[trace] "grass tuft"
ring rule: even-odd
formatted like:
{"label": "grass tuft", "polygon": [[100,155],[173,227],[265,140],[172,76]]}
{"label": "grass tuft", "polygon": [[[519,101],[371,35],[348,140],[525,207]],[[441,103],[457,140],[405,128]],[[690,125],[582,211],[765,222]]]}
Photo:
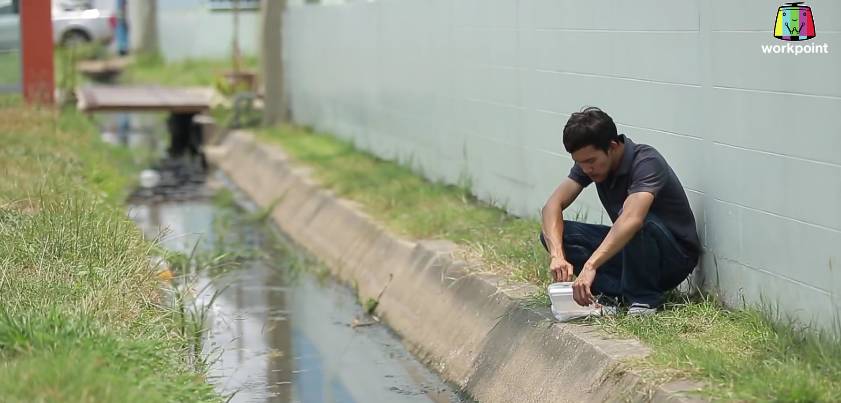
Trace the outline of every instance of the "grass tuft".
{"label": "grass tuft", "polygon": [[177,316],[162,306],[160,285],[150,258],[154,249],[119,207],[135,173],[129,154],[99,142],[97,133],[88,120],[72,111],[26,108],[14,100],[5,100],[0,115],[0,236],[0,394],[4,401],[149,401],[220,401],[201,373],[190,366],[183,351],[190,341],[176,333]]}

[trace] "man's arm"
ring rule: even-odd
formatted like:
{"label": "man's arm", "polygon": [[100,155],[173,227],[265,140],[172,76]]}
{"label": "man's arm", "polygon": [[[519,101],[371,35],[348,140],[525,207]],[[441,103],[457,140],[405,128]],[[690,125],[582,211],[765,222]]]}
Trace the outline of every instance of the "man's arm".
{"label": "man's arm", "polygon": [[549,270],[555,281],[570,281],[572,274],[572,266],[565,260],[562,241],[563,237],[563,212],[577,197],[581,192],[583,188],[580,184],[569,178],[565,178],[555,190],[542,209],[542,230],[551,258]]}
{"label": "man's arm", "polygon": [[573,287],[573,296],[576,302],[582,305],[588,305],[594,301],[590,289],[596,270],[621,250],[643,226],[645,218],[654,200],[654,194],[647,192],[637,192],[629,195],[624,202],[622,212],[613,225],[604,240],[584,265]]}
{"label": "man's arm", "polygon": [[654,194],[647,192],[640,192],[631,194],[627,197],[624,203],[622,212],[601,244],[585,264],[584,269],[588,268],[588,265],[594,269],[597,269],[621,250],[633,237],[642,227],[646,216],[654,200]]}

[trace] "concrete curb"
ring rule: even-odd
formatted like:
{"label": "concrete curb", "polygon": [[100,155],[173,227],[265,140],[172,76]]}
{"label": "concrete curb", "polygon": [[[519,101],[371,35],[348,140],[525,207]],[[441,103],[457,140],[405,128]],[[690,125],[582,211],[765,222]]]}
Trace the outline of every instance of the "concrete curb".
{"label": "concrete curb", "polygon": [[411,242],[394,236],[368,216],[354,203],[337,197],[311,180],[308,169],[293,165],[279,147],[258,142],[251,134],[233,131],[220,146],[208,150],[209,159],[228,174],[236,184],[260,206],[275,206],[271,217],[293,240],[323,260],[334,274],[343,281],[356,286],[361,300],[375,298],[382,293],[376,312],[389,326],[401,335],[410,349],[426,363],[481,402],[567,402],[636,401],[679,402],[702,401],[685,393],[698,388],[698,384],[682,381],[654,387],[621,362],[646,356],[650,351],[637,341],[612,338],[592,326],[552,323],[548,310],[537,311],[524,308],[518,298],[535,288],[527,285],[513,288],[498,277],[469,270],[466,263],[452,257],[455,245],[446,241],[427,241]]}

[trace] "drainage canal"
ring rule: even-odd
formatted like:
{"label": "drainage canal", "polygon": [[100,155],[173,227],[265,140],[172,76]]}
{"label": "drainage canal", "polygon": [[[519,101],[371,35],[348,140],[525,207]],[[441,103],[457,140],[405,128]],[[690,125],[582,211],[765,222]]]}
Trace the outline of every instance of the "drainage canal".
{"label": "drainage canal", "polygon": [[[156,155],[150,161],[154,169],[143,172],[142,185],[130,199],[129,214],[147,236],[159,239],[174,270],[173,287],[190,296],[204,324],[199,355],[209,370],[209,379],[223,396],[231,396],[231,402],[464,402],[469,401],[408,353],[397,336],[364,312],[352,290],[334,281],[316,263],[294,247],[265,219],[266,213],[255,207],[232,187],[221,173],[203,174],[196,164],[185,160],[159,159],[165,150],[162,119],[154,116],[113,115],[101,118],[108,140],[123,144],[142,154]],[[107,134],[109,127],[126,131],[117,136]]]}

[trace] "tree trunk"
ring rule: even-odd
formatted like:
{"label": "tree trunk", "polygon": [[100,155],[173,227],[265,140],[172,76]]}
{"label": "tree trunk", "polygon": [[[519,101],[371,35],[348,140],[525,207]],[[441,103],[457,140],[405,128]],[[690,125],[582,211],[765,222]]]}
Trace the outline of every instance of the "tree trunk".
{"label": "tree trunk", "polygon": [[239,43],[239,0],[233,0],[232,3],[233,26],[232,43],[232,69],[235,77],[238,77],[240,69],[240,61],[241,57]]}
{"label": "tree trunk", "polygon": [[135,0],[129,2],[136,13],[138,23],[132,24],[133,29],[133,33],[136,37],[135,48],[136,52],[146,54],[157,54],[159,51],[157,13],[157,0]]}
{"label": "tree trunk", "polygon": [[264,106],[263,125],[274,125],[288,120],[288,101],[284,88],[284,69],[282,59],[282,20],[287,0],[262,0],[261,7],[261,46],[260,73],[264,87]]}

